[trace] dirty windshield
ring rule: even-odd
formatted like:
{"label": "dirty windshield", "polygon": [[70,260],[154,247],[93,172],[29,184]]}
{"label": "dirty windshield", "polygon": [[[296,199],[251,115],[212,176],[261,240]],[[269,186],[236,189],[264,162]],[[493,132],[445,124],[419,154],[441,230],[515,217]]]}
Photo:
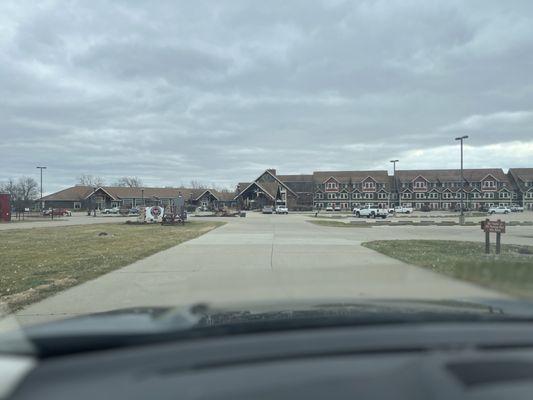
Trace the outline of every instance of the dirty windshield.
{"label": "dirty windshield", "polygon": [[231,322],[259,314],[267,321],[313,315],[313,310],[350,304],[347,314],[335,311],[336,318],[364,318],[366,306],[412,302],[420,312],[461,305],[476,314],[510,301],[525,305],[533,295],[533,9],[529,1],[458,1],[167,1],[154,2],[56,1],[26,2],[7,0],[0,3],[0,317],[0,331],[55,324],[99,313],[138,313],[182,315],[180,329],[187,325],[185,316],[217,309]]}

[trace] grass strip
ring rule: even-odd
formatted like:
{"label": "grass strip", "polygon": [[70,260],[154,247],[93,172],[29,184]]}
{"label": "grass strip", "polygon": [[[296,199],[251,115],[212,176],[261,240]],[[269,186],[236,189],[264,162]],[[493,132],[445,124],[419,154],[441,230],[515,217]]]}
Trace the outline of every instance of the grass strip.
{"label": "grass strip", "polygon": [[[490,254],[484,255],[484,242],[472,242],[429,240],[385,240],[367,242],[361,245],[393,258],[459,279],[463,280],[518,296],[529,298],[533,297],[533,247],[508,244],[503,244],[500,255]],[[492,245],[492,250],[494,254],[494,245]]]}

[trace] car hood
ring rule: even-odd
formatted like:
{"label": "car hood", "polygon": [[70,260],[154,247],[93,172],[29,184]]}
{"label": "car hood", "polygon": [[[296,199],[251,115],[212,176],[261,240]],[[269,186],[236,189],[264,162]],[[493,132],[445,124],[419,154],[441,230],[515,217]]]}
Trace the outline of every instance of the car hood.
{"label": "car hood", "polygon": [[398,323],[493,321],[533,320],[533,303],[524,301],[479,299],[466,301],[436,300],[377,299],[360,301],[337,299],[326,301],[271,302],[267,303],[232,303],[212,305],[201,303],[177,307],[139,307],[102,312],[34,325],[0,335],[0,352],[27,354],[53,355],[153,342],[210,336],[294,329],[302,329],[333,326],[359,326]]}

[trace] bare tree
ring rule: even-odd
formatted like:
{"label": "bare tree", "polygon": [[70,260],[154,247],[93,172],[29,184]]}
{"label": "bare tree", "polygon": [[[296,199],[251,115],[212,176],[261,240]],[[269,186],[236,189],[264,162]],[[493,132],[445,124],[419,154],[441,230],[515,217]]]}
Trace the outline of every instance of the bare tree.
{"label": "bare tree", "polygon": [[115,186],[124,187],[136,188],[144,186],[143,181],[139,178],[134,176],[132,177],[128,177],[127,176],[119,178],[115,184]]}
{"label": "bare tree", "polygon": [[94,176],[89,174],[82,174],[77,178],[78,180],[78,184],[84,186],[90,186],[95,187],[104,186],[105,182],[103,178],[98,176]]}
{"label": "bare tree", "polygon": [[17,185],[13,178],[9,178],[4,184],[0,185],[0,192],[4,192],[10,194],[11,199],[16,199],[16,198],[18,194],[17,189]]}
{"label": "bare tree", "polygon": [[190,188],[195,189],[207,189],[207,185],[199,181],[195,180],[191,180],[190,183]]}
{"label": "bare tree", "polygon": [[17,182],[18,199],[22,200],[25,202],[35,200],[38,196],[39,191],[38,190],[39,186],[37,182],[33,178],[29,177],[20,177]]}
{"label": "bare tree", "polygon": [[38,198],[38,184],[32,177],[21,177],[16,181],[11,178],[0,187],[0,191],[2,191],[10,194],[11,200],[13,204],[18,211],[22,211],[26,208],[29,208],[32,204],[34,200]]}

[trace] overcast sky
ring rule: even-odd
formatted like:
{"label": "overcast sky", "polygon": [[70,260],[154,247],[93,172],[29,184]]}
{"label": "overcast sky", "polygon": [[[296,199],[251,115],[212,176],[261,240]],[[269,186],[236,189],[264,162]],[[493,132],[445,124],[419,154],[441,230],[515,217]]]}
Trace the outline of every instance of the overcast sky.
{"label": "overcast sky", "polygon": [[110,183],[122,175],[140,176],[147,185],[176,185],[194,180],[230,186],[256,177],[263,169],[274,167],[281,173],[307,173],[322,169],[390,169],[390,158],[400,159],[399,168],[458,168],[459,150],[453,139],[456,135],[470,134],[465,153],[465,167],[533,167],[533,1],[519,1],[331,1],[129,1],[1,1],[0,8],[0,180],[23,175],[39,177],[35,165],[45,165],[45,193],[74,184],[80,174],[101,175]]}

